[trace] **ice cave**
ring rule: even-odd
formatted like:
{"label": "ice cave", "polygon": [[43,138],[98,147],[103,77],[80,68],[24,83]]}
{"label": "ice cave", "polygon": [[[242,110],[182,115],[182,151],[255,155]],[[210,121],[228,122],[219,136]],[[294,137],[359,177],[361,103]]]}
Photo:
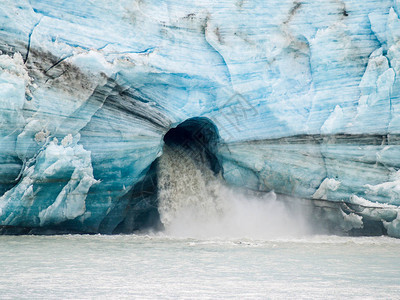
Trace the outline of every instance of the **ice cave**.
{"label": "ice cave", "polygon": [[[343,235],[387,235],[400,238],[400,0],[377,0],[309,1],[278,0],[264,1],[127,1],[91,1],[15,0],[0,3],[0,234],[101,233],[129,233],[152,228],[159,231],[172,224],[180,209],[194,204],[195,217],[202,221],[205,215],[219,215],[220,209],[212,198],[215,191],[207,191],[207,198],[199,192],[216,183],[254,195],[273,192],[289,206],[303,205],[316,228],[323,227]],[[174,194],[186,187],[184,194]]]}

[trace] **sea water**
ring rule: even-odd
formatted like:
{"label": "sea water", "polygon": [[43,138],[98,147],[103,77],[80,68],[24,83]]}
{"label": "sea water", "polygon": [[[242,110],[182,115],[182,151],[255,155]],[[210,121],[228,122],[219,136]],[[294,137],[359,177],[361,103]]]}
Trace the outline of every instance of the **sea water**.
{"label": "sea water", "polygon": [[128,299],[224,299],[345,299],[400,299],[400,240],[386,237],[358,237],[312,236],[301,238],[261,240],[251,239],[197,239],[172,237],[159,234],[155,235],[121,235],[115,236],[93,235],[37,236],[0,236],[0,299]]}

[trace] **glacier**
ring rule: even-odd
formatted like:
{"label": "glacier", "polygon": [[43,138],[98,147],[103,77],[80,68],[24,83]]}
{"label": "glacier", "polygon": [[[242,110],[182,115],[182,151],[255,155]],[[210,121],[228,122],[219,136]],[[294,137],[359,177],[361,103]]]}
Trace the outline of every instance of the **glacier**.
{"label": "glacier", "polygon": [[313,207],[312,214],[350,234],[357,232],[400,236],[400,0],[327,0],[319,1],[267,0],[178,1],[174,0],[122,1],[4,0],[0,4],[0,233],[53,232],[117,233],[138,230],[157,217],[157,201],[152,190],[157,179],[156,161],[162,155],[166,134],[179,127],[202,136],[211,164],[229,185],[257,192],[275,191]]}

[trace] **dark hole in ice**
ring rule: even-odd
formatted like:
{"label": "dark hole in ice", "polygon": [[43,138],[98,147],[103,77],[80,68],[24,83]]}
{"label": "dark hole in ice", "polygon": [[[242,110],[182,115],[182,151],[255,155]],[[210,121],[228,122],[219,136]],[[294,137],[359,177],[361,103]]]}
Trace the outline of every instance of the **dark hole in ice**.
{"label": "dark hole in ice", "polygon": [[[125,210],[125,218],[114,228],[107,218],[103,222],[103,230],[100,232],[127,233],[149,229],[159,230],[163,228],[158,211],[157,187],[158,183],[157,171],[158,167],[158,160],[155,160],[150,167],[143,180],[135,185],[122,201],[127,201],[125,205],[116,209],[115,215],[120,215],[120,210]],[[172,147],[178,151],[182,150],[195,156],[202,159],[215,174],[223,171],[217,157],[217,149],[219,141],[219,135],[218,130],[214,123],[207,118],[197,117],[184,121],[175,128],[170,129],[164,136],[164,142],[166,146]],[[109,214],[112,220],[113,210]],[[105,229],[110,226],[113,228]]]}
{"label": "dark hole in ice", "polygon": [[164,137],[164,141],[167,146],[181,147],[183,149],[202,156],[206,159],[214,173],[219,173],[221,170],[221,166],[216,155],[219,140],[219,136],[217,128],[213,122],[207,118],[201,117],[192,118],[185,121],[176,127],[169,130]]}
{"label": "dark hole in ice", "polygon": [[[0,178],[0,197],[4,195],[4,193],[11,189],[18,184],[18,182],[21,176],[18,174],[21,174],[22,170],[21,170],[24,166],[22,161],[17,157],[7,156],[0,160],[0,171],[7,170],[7,172],[2,172],[1,171],[2,175]],[[6,167],[1,170],[2,165]]]}

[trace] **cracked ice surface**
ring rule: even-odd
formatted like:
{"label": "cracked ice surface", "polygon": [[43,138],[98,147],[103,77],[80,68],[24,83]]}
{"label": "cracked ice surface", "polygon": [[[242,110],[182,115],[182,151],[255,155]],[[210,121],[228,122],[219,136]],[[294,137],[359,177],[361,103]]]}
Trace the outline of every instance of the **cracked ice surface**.
{"label": "cracked ice surface", "polygon": [[[0,5],[0,188],[1,225],[28,226],[60,226],[80,231],[97,232],[102,228],[109,233],[127,216],[126,211],[140,204],[124,199],[128,192],[143,178],[152,162],[161,154],[163,135],[172,127],[191,117],[208,117],[218,126],[222,144],[218,153],[224,169],[224,177],[229,183],[261,191],[273,190],[284,194],[375,207],[369,210],[344,212],[345,218],[352,215],[383,222],[390,235],[400,236],[398,209],[400,205],[398,174],[400,167],[400,4],[399,0],[333,1],[185,1],[85,1],[5,0]],[[375,203],[391,205],[377,213]],[[53,167],[52,176],[44,172]],[[147,204],[142,201],[140,207],[145,210]]]}

